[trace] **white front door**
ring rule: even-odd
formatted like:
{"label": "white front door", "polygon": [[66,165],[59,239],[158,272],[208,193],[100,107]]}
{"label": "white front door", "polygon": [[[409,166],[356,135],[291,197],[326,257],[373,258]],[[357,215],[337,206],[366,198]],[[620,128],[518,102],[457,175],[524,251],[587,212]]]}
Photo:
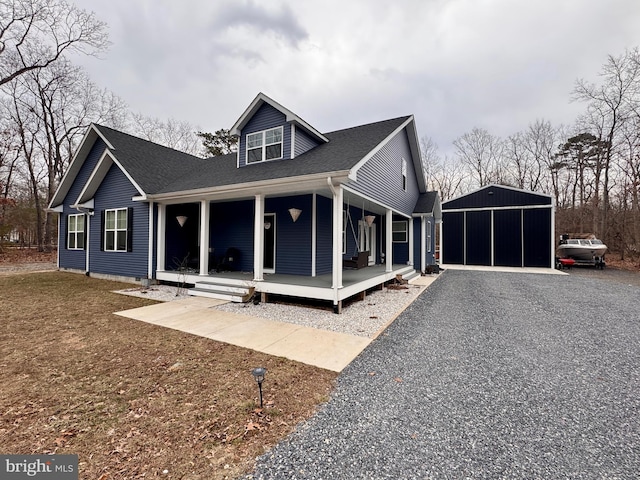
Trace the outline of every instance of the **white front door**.
{"label": "white front door", "polygon": [[359,252],[369,251],[368,265],[375,265],[376,236],[376,225],[373,223],[370,227],[365,221],[361,220],[359,222]]}

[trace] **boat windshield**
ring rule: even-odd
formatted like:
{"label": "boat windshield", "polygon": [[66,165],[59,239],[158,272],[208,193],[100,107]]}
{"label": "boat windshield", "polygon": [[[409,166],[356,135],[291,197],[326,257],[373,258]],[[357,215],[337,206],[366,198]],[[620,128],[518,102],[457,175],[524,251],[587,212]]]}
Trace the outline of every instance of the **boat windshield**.
{"label": "boat windshield", "polygon": [[580,245],[590,245],[590,241],[588,240],[580,240]]}
{"label": "boat windshield", "polygon": [[579,245],[579,241],[578,240],[570,239],[568,241],[567,239],[567,244]]}
{"label": "boat windshield", "polygon": [[592,241],[591,239],[591,244],[596,245],[602,245],[603,243],[602,241],[597,239],[593,239]]}

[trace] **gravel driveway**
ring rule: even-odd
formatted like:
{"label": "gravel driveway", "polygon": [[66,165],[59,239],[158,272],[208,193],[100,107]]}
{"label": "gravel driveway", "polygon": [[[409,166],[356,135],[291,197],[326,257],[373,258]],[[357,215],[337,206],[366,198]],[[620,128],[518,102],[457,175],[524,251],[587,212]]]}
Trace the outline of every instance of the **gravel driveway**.
{"label": "gravel driveway", "polygon": [[561,276],[514,273],[447,271],[342,373],[330,402],[286,441],[260,458],[253,478],[313,479],[380,478],[541,478],[620,479],[637,478],[640,471],[640,287],[575,276]]}

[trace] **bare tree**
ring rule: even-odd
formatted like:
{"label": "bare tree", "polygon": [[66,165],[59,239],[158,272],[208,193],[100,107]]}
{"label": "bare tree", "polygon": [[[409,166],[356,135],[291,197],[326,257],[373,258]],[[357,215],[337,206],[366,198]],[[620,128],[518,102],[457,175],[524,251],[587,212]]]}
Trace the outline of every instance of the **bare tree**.
{"label": "bare tree", "polygon": [[572,95],[577,100],[587,102],[587,113],[583,121],[592,126],[595,134],[606,146],[602,156],[602,164],[598,166],[602,173],[602,181],[596,181],[595,201],[596,211],[600,213],[600,192],[602,192],[602,214],[600,220],[600,235],[606,237],[610,204],[609,195],[611,186],[610,177],[613,158],[619,141],[619,134],[620,130],[633,112],[640,104],[640,53],[637,47],[617,57],[609,55],[600,75],[603,83],[597,85],[581,79],[577,81]]}
{"label": "bare tree", "polygon": [[193,127],[190,123],[173,119],[163,121],[157,118],[149,117],[138,113],[131,115],[130,126],[126,129],[132,134],[153,142],[187,153],[194,155],[199,155],[202,146],[200,141],[200,137],[195,133],[197,129]]}
{"label": "bare tree", "polygon": [[467,167],[476,181],[479,187],[481,187],[493,182],[499,183],[504,180],[505,174],[501,165],[504,145],[502,140],[498,137],[492,135],[485,129],[474,127],[472,131],[464,134],[453,142],[457,156],[463,165]]}
{"label": "bare tree", "polygon": [[47,68],[61,58],[65,52],[75,51],[93,55],[107,47],[108,41],[105,24],[95,18],[94,14],[77,8],[63,0],[0,0],[0,86],[9,82],[26,73]]}

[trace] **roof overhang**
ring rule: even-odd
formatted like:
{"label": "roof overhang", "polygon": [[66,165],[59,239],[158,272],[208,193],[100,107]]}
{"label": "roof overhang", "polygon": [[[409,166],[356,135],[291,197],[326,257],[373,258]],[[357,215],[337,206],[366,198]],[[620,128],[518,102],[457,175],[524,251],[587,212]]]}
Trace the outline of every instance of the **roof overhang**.
{"label": "roof overhang", "polygon": [[356,182],[358,170],[362,167],[387,144],[393,138],[406,128],[408,141],[414,168],[416,172],[416,177],[420,192],[426,192],[426,181],[424,169],[422,164],[420,151],[415,123],[413,115],[411,115],[399,126],[384,139],[364,157],[350,170],[349,178]]}
{"label": "roof overhang", "polygon": [[285,115],[287,121],[295,124],[306,130],[320,141],[325,142],[329,141],[324,135],[294,113],[289,110],[263,93],[259,93],[237,121],[230,129],[230,134],[240,136],[242,130],[263,104],[268,104]]}
{"label": "roof overhang", "polygon": [[113,164],[116,164],[140,194],[141,196],[145,196],[145,192],[141,188],[128,173],[117,160],[115,156],[109,150],[105,150],[103,154],[97,163],[89,178],[80,193],[74,205],[81,205],[93,198],[103,180]]}
{"label": "roof overhang", "polygon": [[337,171],[335,172],[324,172],[320,174],[316,174],[297,176],[253,182],[241,183],[176,192],[145,195],[144,200],[168,204],[202,200],[227,200],[251,197],[259,194],[266,195],[289,195],[299,193],[324,190],[328,189],[327,178],[331,179],[334,185],[348,182],[348,171]]}
{"label": "roof overhang", "polygon": [[96,140],[99,138],[105,143],[109,150],[114,148],[108,140],[104,137],[95,124],[91,124],[85,133],[75,154],[72,159],[68,169],[50,202],[48,208],[52,210],[62,204],[83,164],[94,145]]}

